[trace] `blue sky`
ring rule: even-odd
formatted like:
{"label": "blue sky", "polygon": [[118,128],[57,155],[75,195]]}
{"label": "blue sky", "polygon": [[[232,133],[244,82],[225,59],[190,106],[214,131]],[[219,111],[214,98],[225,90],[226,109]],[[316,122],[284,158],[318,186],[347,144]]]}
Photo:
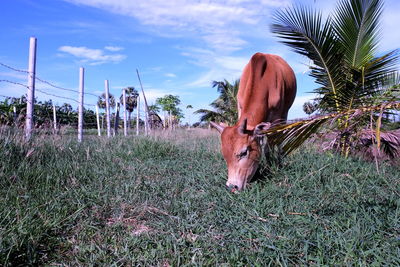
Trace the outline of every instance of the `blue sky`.
{"label": "blue sky", "polygon": [[[111,93],[119,96],[123,87],[131,86],[140,89],[135,70],[139,69],[146,94],[150,103],[154,103],[156,98],[169,94],[179,95],[182,102],[181,107],[187,118],[194,122],[198,116],[189,113],[200,108],[206,108],[218,95],[215,89],[210,86],[212,81],[226,79],[231,82],[240,77],[241,71],[252,55],[257,52],[277,54],[283,57],[294,69],[298,83],[298,91],[296,101],[289,114],[289,118],[298,118],[306,116],[301,109],[303,103],[313,97],[309,92],[317,86],[307,74],[307,59],[297,55],[278,41],[269,31],[269,27],[271,15],[276,9],[299,2],[309,5],[314,5],[327,13],[333,9],[336,1],[308,0],[297,1],[285,0],[147,0],[139,1],[117,0],[1,0],[0,62],[21,69],[27,69],[28,61],[29,37],[34,36],[38,39],[37,58],[37,76],[61,87],[74,89],[78,89],[78,71],[80,66],[85,67],[85,91],[99,95],[104,91],[104,79],[109,79]],[[400,43],[400,32],[397,28],[399,22],[400,0],[385,0],[386,5],[382,22],[382,40],[380,49],[381,53],[398,48]],[[0,66],[0,79],[6,79],[26,84],[27,76],[22,73],[17,73]],[[25,93],[25,88],[0,82],[0,95],[19,96]],[[52,88],[42,83],[37,83],[37,88],[46,92],[66,97],[78,99],[76,94]],[[58,104],[69,102],[76,108],[76,103],[47,96],[37,91],[38,100],[51,99]],[[95,104],[97,98],[85,95],[85,103]],[[185,110],[188,104],[193,106],[194,110]]]}

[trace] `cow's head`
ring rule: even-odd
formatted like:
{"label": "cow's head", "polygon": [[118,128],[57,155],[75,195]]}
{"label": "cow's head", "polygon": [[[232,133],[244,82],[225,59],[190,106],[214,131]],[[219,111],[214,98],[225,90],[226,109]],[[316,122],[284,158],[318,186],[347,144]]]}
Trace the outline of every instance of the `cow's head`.
{"label": "cow's head", "polygon": [[221,134],[221,148],[223,156],[227,164],[228,170],[228,179],[226,185],[231,191],[244,189],[247,182],[249,182],[258,168],[261,155],[261,149],[260,140],[262,136],[262,131],[270,127],[271,123],[261,123],[251,130],[247,129],[247,119],[244,119],[240,125],[229,127],[211,122],[211,125],[217,129]]}

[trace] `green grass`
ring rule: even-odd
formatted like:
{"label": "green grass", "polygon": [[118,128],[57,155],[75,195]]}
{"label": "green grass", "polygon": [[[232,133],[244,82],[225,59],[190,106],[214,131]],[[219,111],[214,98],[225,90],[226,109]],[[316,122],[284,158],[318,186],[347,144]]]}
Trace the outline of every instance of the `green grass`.
{"label": "green grass", "polygon": [[272,166],[269,174],[240,194],[231,194],[225,190],[226,168],[219,150],[219,137],[204,130],[200,132],[177,131],[168,135],[150,138],[140,137],[119,137],[110,139],[89,137],[80,145],[73,137],[38,136],[31,144],[24,144],[18,136],[2,131],[0,141],[0,265],[8,266],[43,265],[84,266],[213,266],[319,265],[400,265],[400,203],[399,168],[382,165],[378,174],[374,165],[354,159],[344,159],[332,154],[319,154],[310,148],[304,149],[288,158],[281,169]]}

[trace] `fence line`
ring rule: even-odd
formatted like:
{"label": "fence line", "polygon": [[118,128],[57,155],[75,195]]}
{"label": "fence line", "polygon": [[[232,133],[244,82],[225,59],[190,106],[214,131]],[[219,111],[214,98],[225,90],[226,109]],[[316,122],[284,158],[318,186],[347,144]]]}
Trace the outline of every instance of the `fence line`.
{"label": "fence line", "polygon": [[[36,76],[36,80],[37,80],[50,86],[54,88],[66,91],[77,93],[79,93],[79,91],[77,90],[65,88],[57,86],[53,84],[52,83],[45,80],[41,79],[37,77]],[[91,93],[84,93],[84,95],[89,95],[97,97],[99,96]]]}
{"label": "fence line", "polygon": [[[36,80],[43,83],[48,85],[54,88],[66,91],[77,93],[79,93],[79,91],[77,90],[61,87],[54,84],[48,81],[35,76],[35,80]],[[5,67],[16,72],[29,73],[28,71],[22,70],[17,69],[5,64],[0,62],[0,65]],[[1,79],[0,82],[6,82],[22,86],[27,87],[26,85],[16,82],[4,79]],[[98,97],[98,95],[91,93],[84,93],[85,95],[89,95],[93,96]]]}
{"label": "fence line", "polygon": [[[57,98],[68,100],[67,103],[71,101],[79,104],[77,115],[78,123],[78,140],[82,141],[82,130],[83,124],[90,126],[97,125],[98,131],[98,135],[100,135],[100,124],[99,113],[97,104],[85,104],[83,100],[85,95],[99,97],[98,95],[91,93],[85,93],[83,89],[83,78],[80,72],[80,78],[79,91],[77,90],[62,87],[36,76],[36,59],[37,39],[31,36],[30,40],[29,59],[28,70],[24,70],[16,68],[4,63],[0,62],[0,66],[6,68],[15,72],[27,74],[28,81],[28,85],[24,84],[20,82],[7,79],[0,79],[1,82],[17,85],[27,89],[26,98],[23,103],[27,105],[26,111],[25,132],[26,139],[29,140],[32,134],[33,126],[34,128],[33,121],[35,101],[35,91],[39,92],[45,95]],[[37,88],[35,81],[48,85],[52,88],[74,93],[79,94],[79,100],[66,96],[62,96],[44,89]],[[83,123],[83,106],[96,107],[96,122]],[[57,119],[62,120],[68,118],[68,124],[71,125],[73,118],[65,114],[59,114],[57,117],[57,111],[56,106],[54,103],[52,108],[53,118],[53,127],[56,133],[57,127]],[[110,108],[109,101],[106,100],[107,136],[111,136],[110,131],[111,117],[109,111]],[[126,107],[126,101],[125,88],[123,89],[124,125],[124,135],[127,136]],[[142,114],[139,110],[139,105],[137,108],[137,123],[140,119],[139,115],[143,115],[147,118],[147,113]],[[4,95],[0,95],[2,97],[13,99],[23,99],[24,96],[14,97]],[[13,106],[15,123],[17,120],[16,106]],[[106,81],[106,94],[109,99],[108,86],[108,81]],[[47,115],[52,113],[47,110],[44,119],[47,120]],[[118,110],[113,116],[117,122],[117,120]],[[119,124],[115,124],[114,129],[115,133],[118,126],[119,128]],[[19,76],[14,76],[19,80],[20,80]],[[104,115],[102,117],[102,122],[103,124]],[[147,123],[146,118],[143,122]],[[81,73],[83,68],[82,67],[80,71]],[[61,112],[60,108],[58,112]],[[130,126],[132,121],[130,120]]]}
{"label": "fence line", "polygon": [[53,96],[55,97],[64,99],[73,101],[77,103],[79,103],[78,100],[72,98],[60,96],[54,94],[48,93],[39,89],[36,88],[35,90],[42,93],[46,95]]}

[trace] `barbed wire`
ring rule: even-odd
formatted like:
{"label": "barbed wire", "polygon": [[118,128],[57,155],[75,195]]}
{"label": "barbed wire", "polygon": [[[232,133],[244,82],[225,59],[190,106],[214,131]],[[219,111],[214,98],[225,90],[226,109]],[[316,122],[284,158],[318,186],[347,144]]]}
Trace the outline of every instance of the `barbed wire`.
{"label": "barbed wire", "polygon": [[0,79],[0,82],[5,82],[17,85],[22,86],[26,88],[30,88],[28,86],[21,83],[19,83],[17,82],[4,79]]}
{"label": "barbed wire", "polygon": [[[54,88],[66,91],[74,92],[75,93],[79,93],[79,91],[72,89],[65,88],[57,86],[50,82],[42,79],[36,76],[35,79],[50,86]],[[86,93],[84,92],[85,95],[89,95],[97,97],[99,96],[91,93]]]}
{"label": "barbed wire", "polygon": [[18,72],[25,73],[29,73],[29,71],[25,70],[17,69],[6,64],[0,62],[0,65],[11,70]]}
{"label": "barbed wire", "polygon": [[[79,91],[77,90],[65,88],[58,86],[50,82],[40,78],[37,76],[35,76],[35,80],[37,80],[50,86],[54,88],[66,91],[74,92],[75,93],[79,93]],[[18,69],[10,66],[6,64],[0,62],[0,65],[11,70],[18,72],[25,73],[29,74],[29,71],[25,70]],[[0,80],[1,81],[3,81],[20,85],[27,87],[26,85],[23,85],[19,83],[7,80]],[[90,93],[84,92],[85,95],[89,95],[93,96],[98,97],[98,95]]]}
{"label": "barbed wire", "polygon": [[[71,98],[60,96],[48,93],[43,91],[39,89],[34,89],[37,91],[47,95],[57,97],[57,98],[61,98],[74,101],[75,102],[79,103],[80,102],[76,100]],[[11,96],[1,95],[0,93],[0,97],[9,98],[18,98],[20,97]],[[93,104],[84,103],[83,105],[85,106],[94,107],[97,105]],[[26,101],[28,102],[27,99]]]}
{"label": "barbed wire", "polygon": [[[48,85],[54,88],[66,91],[75,93],[79,93],[79,91],[77,90],[61,87],[54,84],[37,76],[35,76],[35,80]],[[51,96],[64,99],[73,101],[77,103],[79,103],[80,102],[72,98],[68,97],[61,96],[54,94],[35,88],[36,91],[40,92],[49,96]],[[0,65],[11,70],[18,72],[25,73],[29,73],[29,71],[18,69],[10,66],[6,64],[0,62]],[[29,86],[26,85],[21,83],[5,79],[0,79],[0,82],[5,82],[16,85],[22,86],[29,89]],[[88,95],[96,97],[100,97],[98,95],[91,93],[85,93],[84,91],[84,95]],[[87,106],[94,107],[97,105],[93,104],[88,104],[85,103],[82,105]],[[10,97],[8,96],[3,96],[6,97]]]}
{"label": "barbed wire", "polygon": [[[40,89],[38,89],[36,88],[35,90],[46,95],[52,96],[55,97],[69,100],[74,101],[74,102],[79,103],[79,101],[71,98],[57,95],[46,92]],[[0,93],[0,97],[9,98],[18,98],[20,97],[11,96],[1,95]],[[92,104],[84,103],[83,105],[85,106],[96,107],[96,104]],[[142,111],[140,111],[139,115],[144,116],[145,113]],[[120,110],[120,114],[123,114],[123,110]],[[100,109],[101,111],[101,108]]]}
{"label": "barbed wire", "polygon": [[97,105],[93,104],[88,104],[84,103],[83,105],[85,106],[89,106],[94,107]]}
{"label": "barbed wire", "polygon": [[69,100],[79,103],[80,102],[72,98],[61,96],[60,96],[46,92],[36,88],[35,90],[44,94],[47,95],[55,97]]}

